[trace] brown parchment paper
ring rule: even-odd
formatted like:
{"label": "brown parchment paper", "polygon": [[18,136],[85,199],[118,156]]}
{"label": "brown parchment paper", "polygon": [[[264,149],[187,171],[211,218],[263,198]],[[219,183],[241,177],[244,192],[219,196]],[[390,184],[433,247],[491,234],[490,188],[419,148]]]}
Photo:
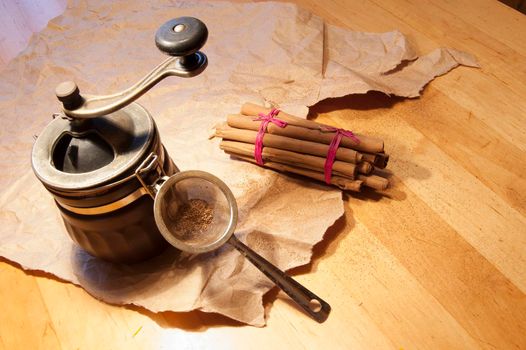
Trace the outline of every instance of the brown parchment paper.
{"label": "brown parchment paper", "polygon": [[211,172],[225,181],[235,193],[240,210],[237,236],[280,268],[287,269],[310,262],[312,246],[321,240],[325,231],[344,212],[340,191],[318,184],[280,175],[246,163],[232,161],[220,151],[216,140],[208,140],[209,131],[228,114],[238,112],[242,102],[271,103],[295,114],[306,115],[309,106],[324,98],[376,90],[391,94],[413,97],[433,78],[460,64],[477,66],[472,56],[450,49],[440,49],[419,58],[403,35],[397,31],[381,34],[352,32],[323,23],[322,19],[291,4],[271,3],[244,4],[223,2],[111,1],[72,1],[63,15],[51,21],[45,30],[33,36],[27,49],[0,73],[1,162],[0,183],[0,255],[19,264],[26,269],[47,271],[64,280],[80,285],[96,297],[111,303],[140,305],[155,312],[200,310],[219,313],[248,324],[262,326],[265,322],[261,296],[274,285],[229,246],[207,254],[192,257],[170,249],[151,261],[131,266],[109,264],[93,258],[75,246],[67,235],[52,199],[30,170],[30,151],[34,139],[60,107],[54,95],[54,87],[63,80],[75,80],[83,93],[104,94],[126,88],[165,58],[155,48],[153,37],[159,25],[173,17],[192,16],[202,19],[209,27],[209,40],[203,50],[209,57],[209,66],[202,75],[189,79],[168,78],[139,100],[156,119],[164,145],[181,170],[199,169]]}

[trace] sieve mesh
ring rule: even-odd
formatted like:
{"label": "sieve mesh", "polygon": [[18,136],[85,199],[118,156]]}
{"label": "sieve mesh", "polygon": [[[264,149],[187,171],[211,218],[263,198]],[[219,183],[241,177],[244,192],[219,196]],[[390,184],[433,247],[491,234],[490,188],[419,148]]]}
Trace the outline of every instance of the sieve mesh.
{"label": "sieve mesh", "polygon": [[156,214],[161,222],[160,228],[161,232],[170,243],[180,249],[191,252],[204,251],[214,249],[220,241],[224,241],[226,235],[231,235],[232,217],[232,202],[222,188],[216,182],[204,177],[195,176],[174,180],[169,179],[159,192],[155,200]]}

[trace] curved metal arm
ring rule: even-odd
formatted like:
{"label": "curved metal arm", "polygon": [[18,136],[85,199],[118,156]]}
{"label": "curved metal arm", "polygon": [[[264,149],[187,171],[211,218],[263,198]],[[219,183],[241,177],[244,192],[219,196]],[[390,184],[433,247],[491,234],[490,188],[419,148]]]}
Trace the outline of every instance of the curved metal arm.
{"label": "curved metal arm", "polygon": [[82,96],[74,83],[68,82],[62,84],[56,89],[57,96],[63,103],[63,110],[66,115],[72,118],[81,119],[93,118],[114,112],[133,102],[163,79],[169,76],[176,76],[187,78],[195,76],[201,73],[207,67],[207,58],[205,54],[198,51],[191,55],[180,57],[170,57],[150,72],[138,82],[129,88],[115,94],[99,96],[88,95]]}

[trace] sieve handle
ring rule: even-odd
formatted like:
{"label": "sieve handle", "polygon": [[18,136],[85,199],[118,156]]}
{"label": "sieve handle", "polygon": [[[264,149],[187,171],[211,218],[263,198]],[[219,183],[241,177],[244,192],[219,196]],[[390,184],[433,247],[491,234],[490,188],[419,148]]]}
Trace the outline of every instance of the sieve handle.
{"label": "sieve handle", "polygon": [[292,278],[237,239],[233,234],[227,242],[234,247],[254,265],[287,294],[313,318],[320,323],[324,322],[327,318],[331,309],[330,305]]}

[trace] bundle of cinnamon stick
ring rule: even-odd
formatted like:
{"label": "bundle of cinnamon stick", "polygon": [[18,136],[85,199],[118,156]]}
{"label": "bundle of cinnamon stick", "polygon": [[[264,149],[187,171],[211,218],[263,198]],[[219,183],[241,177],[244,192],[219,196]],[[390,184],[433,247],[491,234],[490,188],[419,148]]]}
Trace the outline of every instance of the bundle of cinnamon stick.
{"label": "bundle of cinnamon stick", "polygon": [[[324,167],[330,144],[335,135],[335,131],[326,125],[296,117],[280,111],[276,118],[286,122],[287,126],[281,127],[272,123],[268,123],[263,140],[262,158],[264,167],[305,176],[316,180],[325,182]],[[382,169],[386,167],[389,157],[384,151],[384,144],[383,140],[355,133],[360,142],[348,137],[343,137],[337,150],[332,169],[331,184],[345,190],[360,191],[363,185],[378,190],[385,190],[388,186],[388,179],[374,174],[376,168]],[[220,148],[234,157],[246,161],[256,163],[254,156],[256,138],[262,121],[255,120],[260,113],[269,114],[272,109],[245,102],[241,109],[241,114],[228,115],[226,124],[216,127],[215,136],[222,138]]]}

